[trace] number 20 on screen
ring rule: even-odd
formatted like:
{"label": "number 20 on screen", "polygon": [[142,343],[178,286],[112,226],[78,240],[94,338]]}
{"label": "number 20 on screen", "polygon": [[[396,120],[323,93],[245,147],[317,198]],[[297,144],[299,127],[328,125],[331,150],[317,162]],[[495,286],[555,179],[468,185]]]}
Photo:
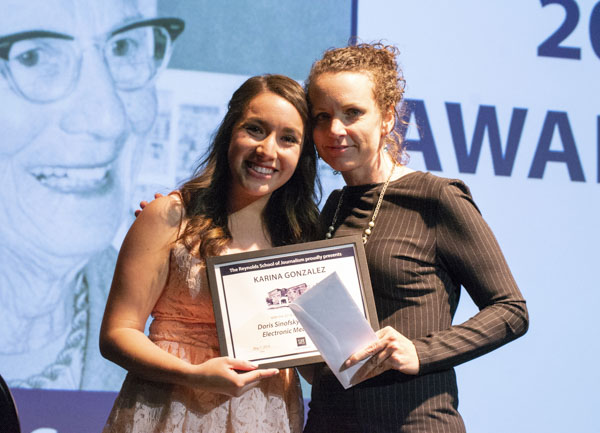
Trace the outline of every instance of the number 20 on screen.
{"label": "number 20 on screen", "polygon": [[[540,0],[543,7],[554,4],[562,6],[565,11],[565,18],[561,25],[545,40],[538,46],[537,52],[538,56],[581,60],[581,48],[560,45],[576,28],[579,22],[580,15],[579,6],[575,0]],[[589,37],[592,48],[597,57],[600,58],[600,2],[597,2],[592,9],[589,22]]]}

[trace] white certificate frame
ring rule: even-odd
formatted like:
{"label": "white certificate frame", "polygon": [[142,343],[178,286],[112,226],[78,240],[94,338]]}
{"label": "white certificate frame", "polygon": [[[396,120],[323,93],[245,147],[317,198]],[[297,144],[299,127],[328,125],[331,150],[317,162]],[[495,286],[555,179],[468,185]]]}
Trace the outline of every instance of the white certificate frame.
{"label": "white certificate frame", "polygon": [[297,296],[334,272],[341,276],[345,286],[374,330],[379,329],[377,316],[362,238],[356,235],[260,250],[212,257],[206,259],[209,284],[212,298],[221,355],[248,360],[264,368],[286,368],[324,361],[322,357],[287,305]]}

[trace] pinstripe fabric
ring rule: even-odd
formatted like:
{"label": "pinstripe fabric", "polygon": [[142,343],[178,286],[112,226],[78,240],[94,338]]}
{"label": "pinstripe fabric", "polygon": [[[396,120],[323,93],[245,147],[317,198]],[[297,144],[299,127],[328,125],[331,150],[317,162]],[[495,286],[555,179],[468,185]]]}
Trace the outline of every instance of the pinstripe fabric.
{"label": "pinstripe fabric", "polygon": [[[407,376],[392,370],[345,391],[326,366],[320,367],[313,383],[309,415],[305,432],[413,432],[444,433],[465,432],[465,427],[458,411],[458,392],[453,367],[490,351],[524,334],[528,326],[528,315],[524,300],[512,276],[495,238],[473,202],[468,188],[460,181],[441,178],[428,173],[413,172],[389,184],[374,230],[366,246],[366,252],[380,326],[391,326],[415,342],[422,370],[418,376]],[[339,217],[335,237],[359,233],[367,226],[382,184],[347,187]],[[479,308],[480,312],[463,324],[451,326],[459,299],[462,284]],[[341,191],[334,191],[322,211],[322,220],[325,227],[330,225]]]}

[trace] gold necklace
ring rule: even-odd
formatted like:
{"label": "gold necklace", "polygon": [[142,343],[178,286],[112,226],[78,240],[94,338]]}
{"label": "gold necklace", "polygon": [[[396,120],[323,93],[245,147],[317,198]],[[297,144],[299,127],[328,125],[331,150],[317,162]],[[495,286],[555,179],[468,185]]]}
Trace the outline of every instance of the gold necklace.
{"label": "gold necklace", "polygon": [[[396,168],[397,164],[394,163],[392,170],[388,178],[384,184],[372,216],[369,222],[367,227],[364,231],[362,236],[363,244],[366,244],[370,235],[375,226],[375,221],[377,216],[385,194],[387,188],[392,178]],[[325,236],[327,240],[328,239],[332,238],[338,216],[346,189],[345,185],[340,195],[334,215],[331,224],[328,228],[328,231]]]}

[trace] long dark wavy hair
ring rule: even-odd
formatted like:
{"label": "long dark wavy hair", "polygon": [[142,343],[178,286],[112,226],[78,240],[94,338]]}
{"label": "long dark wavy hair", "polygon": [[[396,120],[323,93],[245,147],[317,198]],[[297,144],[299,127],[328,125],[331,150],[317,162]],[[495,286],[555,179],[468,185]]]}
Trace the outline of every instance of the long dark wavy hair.
{"label": "long dark wavy hair", "polygon": [[317,201],[321,190],[316,174],[316,152],[312,141],[308,108],[304,91],[298,83],[286,76],[269,74],[249,78],[234,93],[228,105],[228,110],[215,135],[203,159],[191,178],[182,185],[180,190],[184,205],[187,223],[179,238],[189,250],[203,258],[218,255],[232,238],[228,225],[227,195],[230,189],[231,175],[228,159],[228,151],[234,127],[240,121],[252,99],[264,92],[271,92],[283,98],[294,106],[302,118],[304,129],[302,148],[298,164],[294,173],[288,182],[273,192],[262,213],[263,225],[274,247],[317,239],[319,226]]}

